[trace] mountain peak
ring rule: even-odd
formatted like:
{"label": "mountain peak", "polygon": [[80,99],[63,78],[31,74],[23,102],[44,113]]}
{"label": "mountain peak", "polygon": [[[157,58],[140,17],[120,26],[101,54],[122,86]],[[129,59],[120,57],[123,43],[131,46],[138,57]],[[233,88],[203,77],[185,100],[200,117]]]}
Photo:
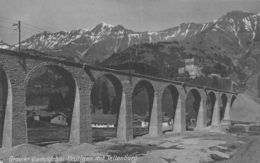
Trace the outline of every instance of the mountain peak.
{"label": "mountain peak", "polygon": [[114,26],[110,24],[103,22],[101,22],[101,23],[97,25],[93,28],[91,29],[93,30],[90,30],[96,34],[98,34],[99,32],[103,32],[101,33],[106,32],[112,31],[111,30]]}
{"label": "mountain peak", "polygon": [[115,26],[104,22],[100,22],[102,23],[98,24],[104,27],[107,27],[112,28]]}

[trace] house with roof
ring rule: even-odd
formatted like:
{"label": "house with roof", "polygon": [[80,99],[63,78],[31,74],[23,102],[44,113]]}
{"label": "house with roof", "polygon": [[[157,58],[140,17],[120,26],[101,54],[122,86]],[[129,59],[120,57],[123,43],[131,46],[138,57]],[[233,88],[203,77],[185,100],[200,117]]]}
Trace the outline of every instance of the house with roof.
{"label": "house with roof", "polygon": [[190,58],[184,59],[184,67],[180,67],[178,70],[178,74],[180,74],[180,75],[185,73],[186,72],[188,73],[190,78],[194,79],[198,77],[203,76],[203,73],[201,71],[201,66],[200,68],[198,59],[191,57],[193,58]]}
{"label": "house with roof", "polygon": [[173,125],[174,121],[173,123],[173,118],[171,118],[168,116],[164,116],[162,122],[163,131],[166,131],[173,130]]}
{"label": "house with roof", "polygon": [[135,128],[147,128],[149,125],[149,115],[148,117],[149,113],[147,111],[146,115],[142,116],[138,115],[139,114],[134,114],[134,118],[133,125]]}
{"label": "house with roof", "polygon": [[67,118],[67,117],[64,113],[60,112],[60,113],[55,114],[57,115],[52,116],[51,121],[50,119],[50,123],[55,124],[62,125],[63,126],[67,126],[68,125]]}
{"label": "house with roof", "polygon": [[33,116],[33,120],[36,121],[40,121],[49,122],[49,123],[61,125],[66,126],[68,125],[67,118],[67,117],[64,113],[60,112],[59,113],[53,112],[55,111],[50,112],[43,110],[38,110],[34,112],[33,111],[31,115]]}

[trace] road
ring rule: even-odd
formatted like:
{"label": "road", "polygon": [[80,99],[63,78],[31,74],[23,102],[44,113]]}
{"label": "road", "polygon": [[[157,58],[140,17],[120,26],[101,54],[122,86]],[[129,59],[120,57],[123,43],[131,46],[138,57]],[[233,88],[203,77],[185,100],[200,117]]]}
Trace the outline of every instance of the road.
{"label": "road", "polygon": [[255,136],[251,138],[250,138],[249,142],[243,146],[242,146],[240,150],[238,150],[232,158],[228,160],[223,161],[219,161],[216,163],[260,163],[260,136]]}

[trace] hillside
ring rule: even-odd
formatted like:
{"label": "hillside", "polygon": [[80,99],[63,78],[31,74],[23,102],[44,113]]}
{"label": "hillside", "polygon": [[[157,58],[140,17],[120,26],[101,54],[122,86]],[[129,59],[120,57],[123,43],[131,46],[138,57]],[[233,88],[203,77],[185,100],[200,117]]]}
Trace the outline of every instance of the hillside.
{"label": "hillside", "polygon": [[[212,52],[203,52],[199,49],[195,47],[191,46],[187,46],[187,44],[182,42],[175,42],[168,43],[170,42],[151,43],[150,45],[149,43],[138,45],[133,46],[125,50],[120,53],[113,54],[110,58],[106,59],[102,64],[109,67],[114,67],[122,69],[122,65],[126,64],[130,62],[135,64],[129,64],[130,68],[135,69],[140,72],[143,67],[138,68],[135,63],[145,64],[150,66],[151,71],[156,71],[157,72],[156,76],[172,79],[178,76],[178,68],[183,67],[184,65],[184,58],[189,58],[191,55],[199,60],[199,65],[204,68],[202,70],[205,74],[214,73],[220,73],[224,76],[231,72],[234,68],[233,64],[230,58],[225,56],[212,54]],[[148,68],[147,71],[149,72],[145,72],[146,74],[150,73]],[[211,70],[211,73],[206,71]],[[219,69],[222,68],[223,70]],[[115,66],[118,65],[118,67]]]}
{"label": "hillside", "polygon": [[[260,54],[260,14],[251,13],[240,11],[231,11],[218,19],[205,23],[183,23],[178,26],[158,31],[153,31],[137,32],[126,28],[121,25],[113,25],[101,23],[90,29],[80,29],[67,32],[62,31],[54,33],[44,32],[34,35],[26,40],[22,41],[22,49],[31,53],[30,49],[34,51],[42,51],[41,56],[47,54],[69,60],[73,60],[77,62],[86,62],[90,64],[98,64],[102,63],[108,65],[116,65],[129,62],[136,62],[154,66],[162,73],[167,72],[166,77],[174,77],[178,68],[182,63],[184,58],[191,55],[196,57],[201,58],[201,67],[209,73],[214,72],[214,66],[221,67],[221,71],[225,71],[222,75],[230,77],[244,87],[249,83],[256,84],[252,78],[259,71]],[[0,48],[14,49],[18,46],[11,46],[1,41]],[[143,66],[139,66],[141,70]]]}
{"label": "hillside", "polygon": [[[257,74],[260,68],[260,24],[260,14],[256,14],[239,11],[232,11],[218,19],[203,25],[201,29],[196,34],[184,39],[179,39],[179,43],[172,41],[169,43],[154,43],[137,45],[130,47],[119,53],[115,53],[103,63],[107,65],[120,64],[123,62],[135,61],[147,63],[160,69],[179,67],[179,63],[183,62],[183,58],[191,55],[200,58],[200,65],[204,70],[211,71],[206,73],[212,73],[215,65],[221,65],[218,70],[223,69],[223,73],[222,76],[229,76],[233,80],[246,87],[248,83],[252,80],[253,76]],[[254,87],[257,83],[253,83]]]}
{"label": "hillside", "polygon": [[[234,65],[238,67],[237,71],[251,71],[243,73],[250,73],[258,68],[256,62],[259,61],[259,55],[260,25],[260,14],[249,13],[240,11],[231,11],[218,19],[205,23],[183,23],[178,26],[158,31],[153,31],[137,32],[126,28],[121,25],[112,25],[104,23],[101,23],[90,29],[80,29],[67,32],[63,31],[54,33],[44,32],[34,35],[26,40],[22,41],[22,49],[32,49],[48,53],[53,55],[64,56],[73,59],[78,62],[83,61],[92,64],[99,63],[109,58],[112,54],[116,53],[117,54],[122,52],[126,49],[132,46],[148,43],[167,42],[177,41],[184,42],[182,46],[195,49],[203,55],[208,54],[212,55],[229,57],[232,61]],[[3,48],[16,49],[10,46],[6,47]]]}
{"label": "hillside", "polygon": [[260,115],[260,104],[255,102],[247,93],[241,93],[243,94],[239,94],[234,102],[233,106],[230,112],[231,120],[236,121],[250,122],[254,122],[259,121]]}
{"label": "hillside", "polygon": [[243,12],[239,11],[233,11],[216,20],[214,24],[210,26],[198,35],[195,37],[188,40],[192,46],[196,47],[202,51],[213,54],[215,56],[225,56],[231,59],[234,68],[232,72],[229,76],[235,81],[248,93],[250,97],[259,102],[257,83],[257,79],[259,74],[260,66],[260,14],[256,14]]}

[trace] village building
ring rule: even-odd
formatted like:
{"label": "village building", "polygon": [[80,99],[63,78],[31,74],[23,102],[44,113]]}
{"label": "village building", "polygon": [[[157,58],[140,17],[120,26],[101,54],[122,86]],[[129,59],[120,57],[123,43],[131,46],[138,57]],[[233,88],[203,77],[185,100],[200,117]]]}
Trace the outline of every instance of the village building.
{"label": "village building", "polygon": [[167,117],[169,116],[164,116],[162,122],[163,131],[166,131],[173,130],[173,118]]}
{"label": "village building", "polygon": [[198,77],[203,76],[203,73],[201,71],[201,67],[197,64],[199,63],[197,59],[193,58],[187,58],[189,59],[185,59],[184,62],[185,63],[184,67],[180,67],[178,70],[178,74],[182,75],[183,74],[188,73],[190,78],[194,79]]}
{"label": "village building", "polygon": [[147,120],[148,114],[147,112],[145,116],[141,116],[136,114],[134,114],[134,118],[133,125],[135,128],[145,128],[149,126],[149,122]]}
{"label": "village building", "polygon": [[63,113],[59,113],[55,115],[51,118],[50,122],[53,124],[56,124],[66,126],[68,125],[67,120],[67,116]]}

